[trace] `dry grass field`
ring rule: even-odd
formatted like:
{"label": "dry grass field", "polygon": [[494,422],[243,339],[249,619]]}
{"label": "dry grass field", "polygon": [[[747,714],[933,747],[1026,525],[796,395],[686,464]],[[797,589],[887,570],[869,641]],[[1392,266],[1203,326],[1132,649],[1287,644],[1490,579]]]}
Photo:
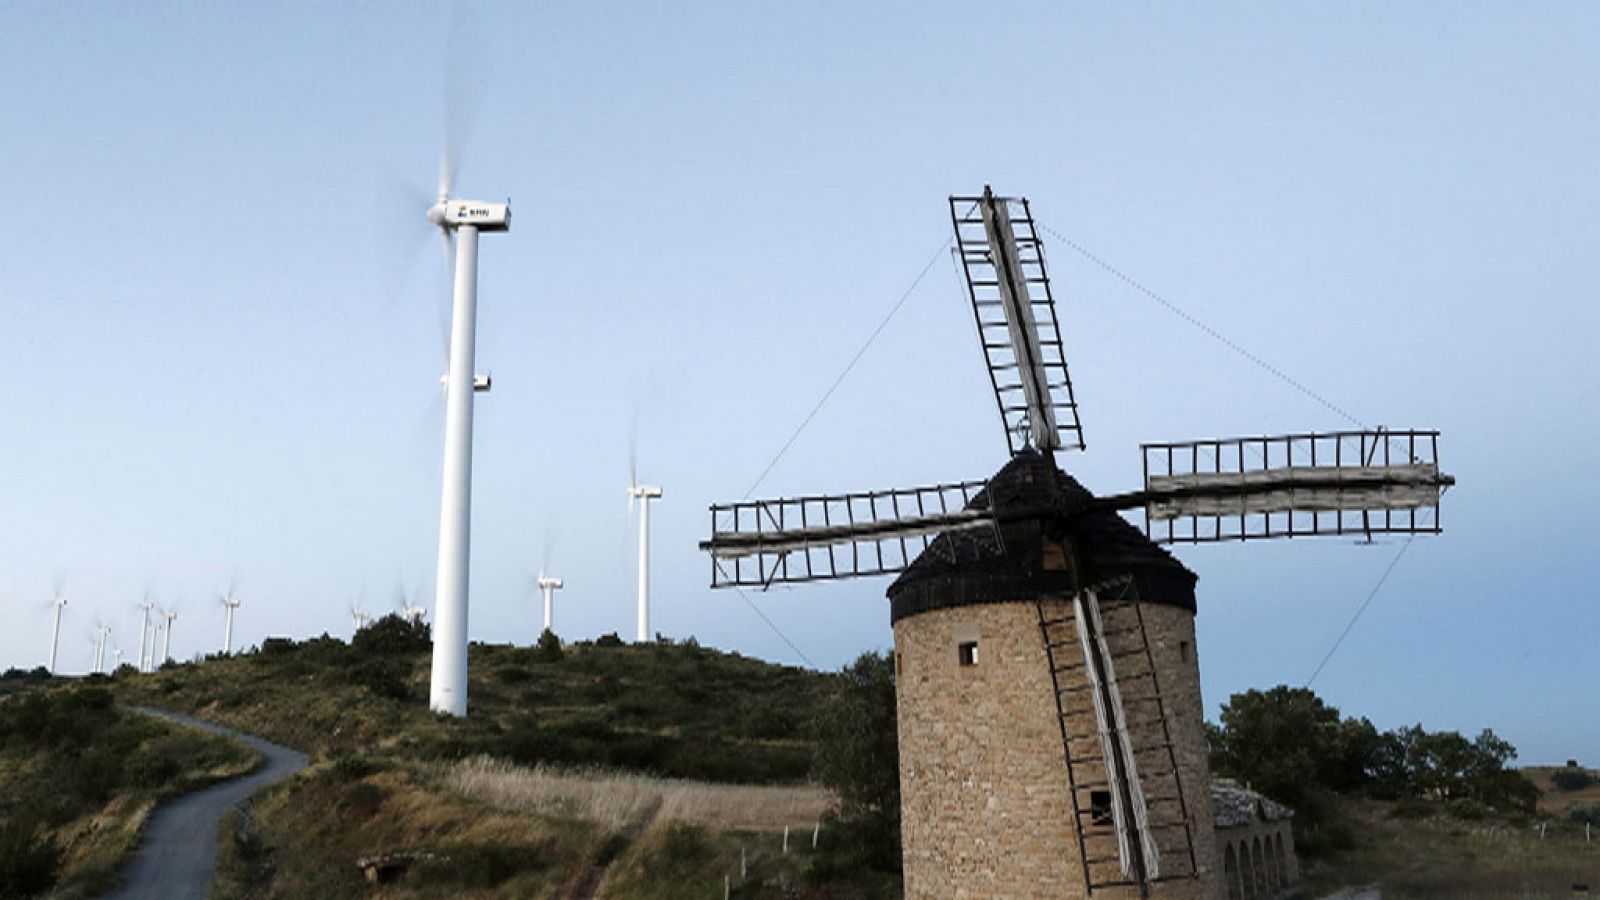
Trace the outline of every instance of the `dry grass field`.
{"label": "dry grass field", "polygon": [[445,767],[441,780],[453,791],[496,808],[594,822],[615,830],[638,829],[652,822],[681,822],[715,831],[776,831],[811,828],[831,806],[832,798],[826,791],[811,787],[731,785],[658,778],[624,772],[575,769],[547,766],[522,767],[480,755]]}

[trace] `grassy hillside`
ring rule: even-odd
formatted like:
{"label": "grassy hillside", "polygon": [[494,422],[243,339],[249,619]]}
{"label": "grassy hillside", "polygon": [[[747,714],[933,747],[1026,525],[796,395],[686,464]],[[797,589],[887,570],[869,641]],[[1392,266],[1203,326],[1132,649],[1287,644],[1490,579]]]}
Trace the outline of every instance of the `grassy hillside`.
{"label": "grassy hillside", "polygon": [[1503,816],[1435,801],[1406,800],[1397,803],[1354,797],[1340,799],[1340,817],[1349,828],[1348,846],[1303,863],[1312,896],[1344,887],[1377,885],[1386,900],[1463,898],[1563,898],[1572,896],[1574,883],[1600,886],[1600,833],[1593,842],[1586,842],[1582,827],[1569,821],[1533,816]]}
{"label": "grassy hillside", "polygon": [[261,762],[254,752],[222,738],[115,707],[111,692],[98,685],[39,685],[34,690],[9,692],[0,698],[0,896],[30,896],[54,886],[53,898],[88,897],[110,886],[124,857],[136,845],[139,829],[156,803],[212,782],[248,772]]}
{"label": "grassy hillside", "polygon": [[574,644],[556,656],[536,648],[473,644],[470,650],[469,715],[463,719],[436,717],[427,710],[429,651],[425,640],[371,648],[322,637],[297,644],[270,641],[257,653],[166,668],[155,674],[118,680],[118,694],[124,701],[196,714],[319,755],[378,752],[407,758],[454,759],[486,753],[513,761],[612,766],[677,777],[759,783],[803,781],[808,771],[810,750],[804,729],[826,689],[828,676],[692,646]]}
{"label": "grassy hillside", "polygon": [[[270,641],[253,653],[118,677],[115,688],[122,701],[197,714],[313,753],[312,767],[260,796],[245,820],[225,822],[217,897],[356,896],[366,888],[359,860],[381,856],[395,863],[385,897],[588,897],[600,882],[611,899],[714,896],[728,877],[735,897],[867,898],[899,895],[896,881],[853,866],[849,837],[824,825],[812,850],[813,832],[832,798],[806,781],[811,762],[810,723],[836,678],[687,644],[624,645],[612,639],[561,647],[471,646],[468,718],[436,717],[427,711],[429,644],[397,619],[386,619],[360,633],[353,644],[324,637],[303,642]],[[789,853],[783,853],[784,826],[790,829]]]}

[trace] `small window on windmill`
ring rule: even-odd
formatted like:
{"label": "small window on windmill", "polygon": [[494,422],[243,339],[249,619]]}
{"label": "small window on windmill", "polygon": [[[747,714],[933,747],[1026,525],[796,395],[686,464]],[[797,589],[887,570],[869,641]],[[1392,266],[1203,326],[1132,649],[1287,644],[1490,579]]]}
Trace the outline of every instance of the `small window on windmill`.
{"label": "small window on windmill", "polygon": [[1090,820],[1092,826],[1113,826],[1112,797],[1109,790],[1092,790],[1090,796]]}
{"label": "small window on windmill", "polygon": [[1180,662],[1186,664],[1190,662],[1191,658],[1191,644],[1187,641],[1179,641],[1179,650]]}
{"label": "small window on windmill", "polygon": [[966,641],[958,643],[958,660],[960,665],[964,667],[972,666],[976,666],[978,661],[978,641]]}
{"label": "small window on windmill", "polygon": [[975,624],[962,624],[955,627],[953,635],[957,650],[957,658],[959,666],[964,667],[978,666],[979,656],[980,628]]}

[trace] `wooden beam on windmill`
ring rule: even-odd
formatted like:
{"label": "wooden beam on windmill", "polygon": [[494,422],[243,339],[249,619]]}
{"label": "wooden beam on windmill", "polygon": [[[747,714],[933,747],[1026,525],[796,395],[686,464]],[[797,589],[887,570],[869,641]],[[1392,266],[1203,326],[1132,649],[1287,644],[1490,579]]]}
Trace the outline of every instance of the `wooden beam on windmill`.
{"label": "wooden beam on windmill", "polygon": [[987,184],[980,196],[952,196],[949,202],[956,242],[982,349],[1012,454],[1029,445],[1047,453],[1065,447],[1084,449],[1083,437],[1042,246],[1027,199],[996,197]]}
{"label": "wooden beam on windmill", "polygon": [[1374,535],[1440,533],[1439,503],[1442,493],[1456,482],[1438,467],[1438,431],[1377,429],[1144,444],[1145,488],[1139,493],[1104,499],[1108,505],[1144,510],[1147,535],[1160,543],[1192,543],[1324,535],[1358,535],[1370,541]]}

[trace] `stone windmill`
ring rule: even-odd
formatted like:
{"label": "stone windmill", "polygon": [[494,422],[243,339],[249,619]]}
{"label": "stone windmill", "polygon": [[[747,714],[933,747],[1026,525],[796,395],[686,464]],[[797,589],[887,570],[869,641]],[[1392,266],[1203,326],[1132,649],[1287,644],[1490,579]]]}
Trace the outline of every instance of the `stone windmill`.
{"label": "stone windmill", "polygon": [[[986,186],[981,196],[949,199],[955,238],[1011,457],[991,479],[903,489],[714,504],[711,538],[700,545],[713,556],[713,586],[751,586],[900,573],[888,590],[895,641],[906,896],[1215,896],[1218,876],[1207,797],[1209,781],[1194,637],[1195,576],[1158,544],[1326,534],[1437,533],[1439,494],[1454,481],[1437,466],[1437,431],[1352,431],[1144,445],[1145,485],[1137,491],[1098,498],[1055,465],[1057,450],[1083,448],[1082,433],[1039,235],[1026,200],[996,197]],[[1118,513],[1142,510],[1143,534]]]}

